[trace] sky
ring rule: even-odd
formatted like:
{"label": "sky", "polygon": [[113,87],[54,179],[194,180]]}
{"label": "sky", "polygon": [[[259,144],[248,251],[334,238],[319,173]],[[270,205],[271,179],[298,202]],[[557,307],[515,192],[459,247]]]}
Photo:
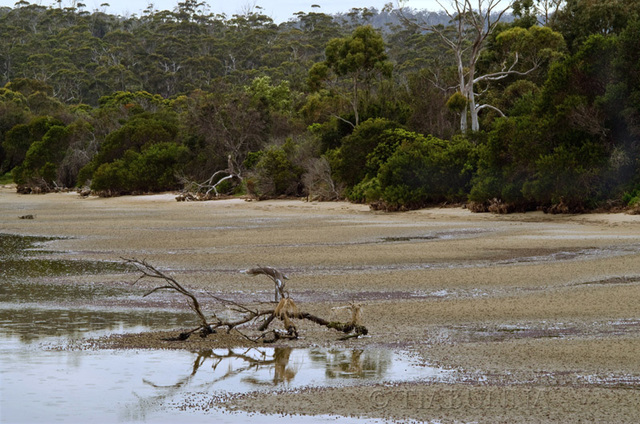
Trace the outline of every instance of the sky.
{"label": "sky", "polygon": [[[385,4],[392,1],[396,5],[395,0],[318,0],[314,1],[286,0],[207,0],[212,14],[224,13],[230,16],[236,13],[241,13],[255,5],[262,7],[262,12],[271,17],[277,22],[283,22],[292,17],[294,13],[300,11],[307,12],[316,11],[330,14],[349,11],[351,8],[374,7],[381,10]],[[134,14],[139,15],[151,2],[156,10],[172,10],[180,0],[75,0],[85,4],[88,11],[92,11],[96,9],[103,9],[108,13],[126,16]],[[413,8],[434,11],[441,9],[435,0],[407,0],[407,6]],[[54,0],[26,0],[31,3],[46,6],[57,4]],[[13,7],[17,0],[0,0],[0,6]],[[71,5],[74,0],[63,0],[63,7]],[[104,3],[108,3],[109,7],[103,8],[99,7]],[[321,8],[312,8],[311,5],[319,5]],[[448,1],[443,2],[446,6]]]}

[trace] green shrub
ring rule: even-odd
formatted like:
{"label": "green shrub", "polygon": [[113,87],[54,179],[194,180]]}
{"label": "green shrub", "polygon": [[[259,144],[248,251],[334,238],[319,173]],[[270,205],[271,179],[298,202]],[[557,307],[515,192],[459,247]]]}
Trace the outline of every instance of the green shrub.
{"label": "green shrub", "polygon": [[257,152],[249,152],[246,157],[242,164],[245,169],[254,169],[264,154],[263,150]]}
{"label": "green shrub", "polygon": [[15,182],[24,189],[31,189],[35,188],[46,191],[54,187],[57,182],[57,173],[58,165],[64,157],[69,143],[70,132],[69,128],[61,125],[52,125],[41,139],[32,143],[26,153],[25,158],[21,165],[15,168],[13,173]]}
{"label": "green shrub", "polygon": [[622,201],[624,205],[629,206],[634,206],[640,203],[640,186],[635,186],[634,188],[629,191],[625,191],[622,196]]}
{"label": "green shrub", "polygon": [[542,156],[536,162],[537,171],[534,178],[523,186],[523,194],[533,199],[542,206],[553,206],[562,205],[569,212],[582,210],[594,207],[599,196],[597,192],[599,185],[603,164],[599,162],[606,157],[602,151],[603,147],[586,141],[582,146],[571,148],[563,146],[559,146],[550,153]]}
{"label": "green shrub", "polygon": [[129,151],[139,152],[154,144],[175,142],[178,134],[177,124],[162,114],[152,114],[142,113],[126,121],[125,125],[109,134],[101,146],[97,155],[93,157],[91,161],[80,170],[78,174],[77,184],[81,186],[94,178],[94,174],[101,165],[110,163],[119,160]]}
{"label": "green shrub", "polygon": [[28,124],[17,124],[7,131],[1,143],[5,153],[5,161],[4,165],[6,169],[10,169],[21,164],[25,159],[27,152],[33,143],[42,139],[49,129],[53,126],[63,126],[62,122],[46,115],[32,119]]}
{"label": "green shrub", "polygon": [[93,174],[91,189],[102,194],[121,194],[162,191],[178,189],[179,185],[175,175],[180,168],[185,162],[188,154],[188,148],[174,143],[166,142],[149,146],[139,153],[131,149],[126,152],[121,159],[100,165]]}
{"label": "green shrub", "polygon": [[[385,119],[380,118],[378,119],[371,119],[362,123],[348,136],[343,138],[341,146],[332,157],[331,165],[335,176],[338,181],[347,185],[347,187],[353,187],[364,179],[371,170],[367,168],[367,164],[369,157],[378,145],[385,142],[384,134],[386,130],[398,128],[399,124]],[[375,174],[369,176],[372,178]]]}
{"label": "green shrub", "polygon": [[13,182],[13,176],[11,172],[8,172],[3,175],[0,175],[0,185],[11,184],[9,183]]}
{"label": "green shrub", "polygon": [[408,139],[400,145],[390,158],[381,166],[378,178],[380,184],[381,196],[385,208],[390,210],[413,209],[438,202],[449,201],[462,201],[466,199],[472,175],[476,165],[476,156],[474,147],[465,137],[455,137],[450,141],[442,140],[432,136],[424,136],[413,133],[406,133]]}
{"label": "green shrub", "polygon": [[347,198],[353,202],[360,203],[371,203],[379,201],[382,195],[379,180],[375,177],[370,179],[366,179],[361,182],[348,191]]}
{"label": "green shrub", "polygon": [[469,197],[470,201],[487,206],[496,200],[501,202],[513,210],[524,210],[529,209],[535,205],[530,198],[526,198],[522,192],[523,185],[534,177],[535,171],[535,161],[544,150],[547,137],[545,131],[546,121],[524,116],[497,119],[492,130],[488,135],[487,140],[477,147],[478,159],[478,169],[473,179]]}
{"label": "green shrub", "polygon": [[253,157],[258,159],[251,173],[247,186],[250,193],[259,197],[270,197],[282,195],[297,196],[302,194],[302,188],[301,179],[303,172],[302,168],[294,164],[293,159],[295,153],[293,143],[286,143],[282,146],[271,146]]}

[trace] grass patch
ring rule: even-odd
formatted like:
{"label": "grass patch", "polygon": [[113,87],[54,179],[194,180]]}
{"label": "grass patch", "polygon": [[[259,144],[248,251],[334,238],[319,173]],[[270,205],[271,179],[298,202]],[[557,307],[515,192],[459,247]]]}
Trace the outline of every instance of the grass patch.
{"label": "grass patch", "polygon": [[13,183],[13,177],[11,172],[7,172],[6,174],[2,175],[0,175],[0,185],[4,185]]}

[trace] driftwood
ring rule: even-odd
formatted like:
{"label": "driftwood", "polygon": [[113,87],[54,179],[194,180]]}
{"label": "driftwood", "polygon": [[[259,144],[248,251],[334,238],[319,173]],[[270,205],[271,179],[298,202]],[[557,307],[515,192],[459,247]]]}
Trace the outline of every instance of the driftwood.
{"label": "driftwood", "polygon": [[275,285],[275,302],[278,303],[280,299],[285,298],[285,281],[283,280],[288,280],[288,276],[287,276],[280,271],[276,269],[271,267],[267,267],[259,266],[259,267],[248,269],[240,272],[255,276],[256,275],[266,275],[271,278]]}
{"label": "driftwood", "polygon": [[[143,279],[153,279],[162,281],[161,285],[154,288],[145,293],[144,297],[161,290],[167,290],[174,291],[186,297],[188,305],[195,313],[200,324],[193,329],[180,333],[178,337],[170,340],[187,340],[193,333],[198,332],[202,338],[215,333],[220,329],[226,329],[227,333],[234,330],[252,342],[273,342],[280,339],[297,339],[299,335],[298,330],[293,320],[298,319],[304,319],[326,327],[347,334],[341,340],[357,337],[368,334],[367,328],[360,323],[360,305],[352,304],[344,307],[352,311],[350,322],[329,321],[300,310],[284,288],[284,280],[289,278],[279,270],[269,267],[257,267],[242,272],[252,275],[266,275],[272,279],[276,286],[276,307],[271,309],[257,309],[206,292],[206,295],[216,302],[241,315],[238,319],[229,319],[220,317],[213,312],[208,319],[203,310],[201,304],[195,294],[187,289],[172,277],[159,270],[144,260],[132,259],[123,259],[125,264],[135,267],[141,274],[134,284]],[[261,334],[251,338],[238,329],[250,324],[255,324],[262,319],[257,329]],[[285,333],[268,329],[274,320],[282,321]]]}
{"label": "driftwood", "polygon": [[228,157],[228,165],[227,169],[216,171],[205,181],[200,183],[182,175],[177,176],[183,186],[181,194],[176,197],[176,201],[200,201],[211,200],[215,198],[219,198],[221,194],[219,193],[218,188],[223,182],[234,179],[241,183],[243,177],[237,172],[230,154]]}

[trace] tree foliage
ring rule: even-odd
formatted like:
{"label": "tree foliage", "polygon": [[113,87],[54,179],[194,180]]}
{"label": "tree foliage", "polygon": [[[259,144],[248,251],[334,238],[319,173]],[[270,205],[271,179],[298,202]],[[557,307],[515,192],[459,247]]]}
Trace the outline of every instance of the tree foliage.
{"label": "tree foliage", "polygon": [[335,38],[329,41],[325,50],[326,61],[314,64],[309,73],[309,84],[312,89],[318,89],[327,85],[340,98],[347,101],[353,113],[353,120],[352,124],[355,128],[360,122],[360,109],[370,101],[374,84],[377,78],[391,76],[392,64],[388,61],[382,36],[371,25],[357,27],[350,36],[342,38]]}
{"label": "tree foliage", "polygon": [[97,9],[47,7],[23,2],[0,11],[0,176],[10,171],[21,192],[40,192],[88,185],[96,194],[111,195],[181,189],[184,181],[216,183],[220,193],[246,193],[259,197],[307,195],[323,199],[347,198],[390,210],[410,209],[441,202],[470,202],[474,210],[567,212],[638,202],[640,186],[640,1],[574,0],[454,1],[449,12],[360,8],[338,15],[299,12],[287,22],[277,23],[256,8],[231,16],[212,14],[203,2],[186,0],[170,11],[147,8],[141,16],[116,16]]}

